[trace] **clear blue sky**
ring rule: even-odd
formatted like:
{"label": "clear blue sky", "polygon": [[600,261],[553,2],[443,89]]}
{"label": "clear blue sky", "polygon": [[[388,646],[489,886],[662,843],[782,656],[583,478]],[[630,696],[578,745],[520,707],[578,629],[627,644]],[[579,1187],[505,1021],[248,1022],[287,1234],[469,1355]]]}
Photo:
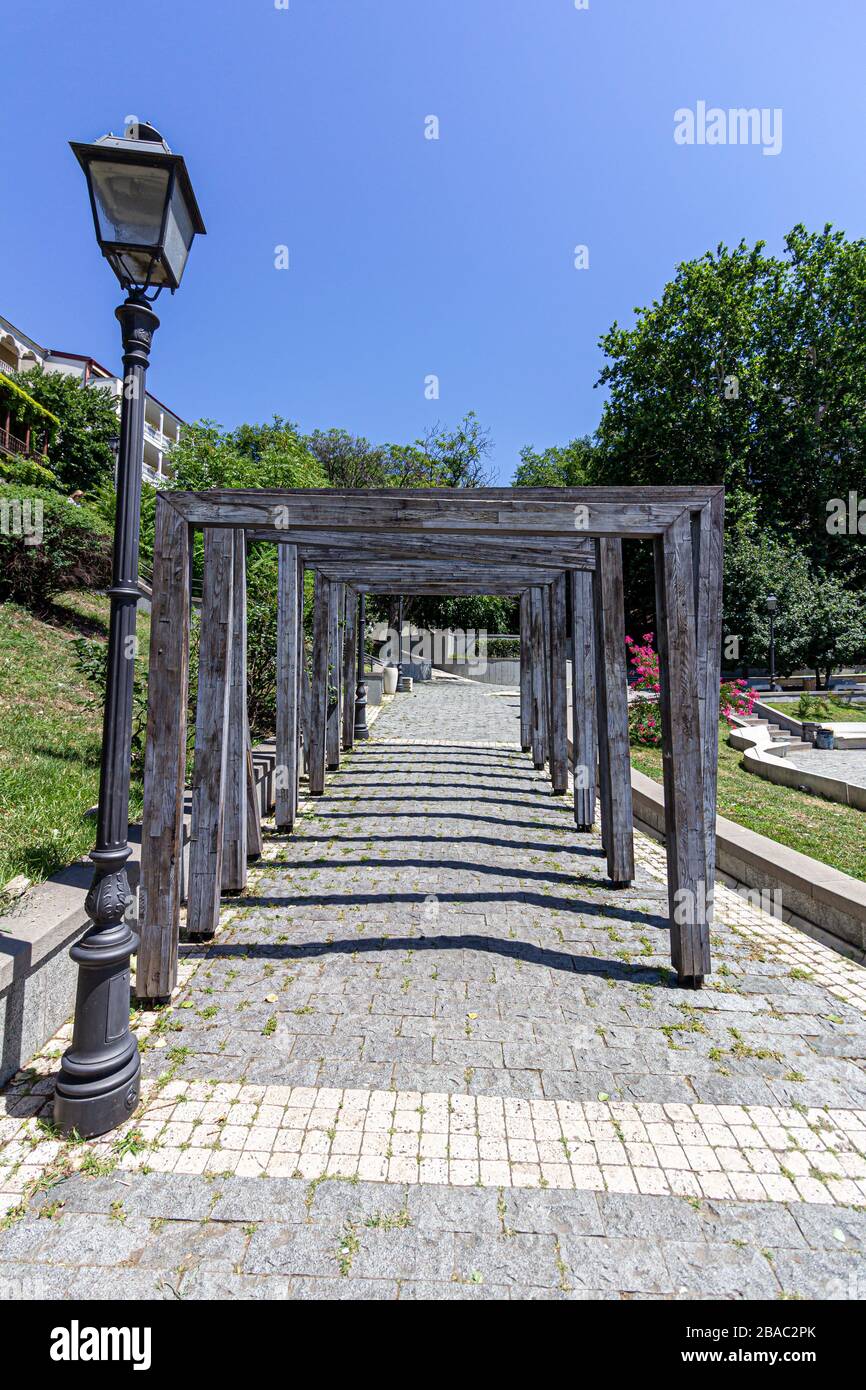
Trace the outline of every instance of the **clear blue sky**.
{"label": "clear blue sky", "polygon": [[[339,425],[377,441],[411,440],[436,420],[452,423],[471,407],[493,432],[497,476],[510,480],[521,444],[544,446],[595,428],[601,408],[599,334],[657,295],[679,261],[724,241],[765,238],[774,250],[792,224],[831,222],[860,237],[866,221],[864,178],[866,7],[858,0],[595,0],[583,11],[570,0],[290,0],[286,11],[269,0],[148,0],[148,4],[58,0],[10,6],[0,13],[4,98],[0,159],[0,312],[41,342],[118,365],[117,286],[96,248],[82,176],[65,142],[120,130],[128,113],[152,121],[187,159],[209,234],[195,245],[181,292],[162,296],[150,387],[188,419],[209,416],[226,425],[284,414],[306,429]],[[680,146],[674,143],[674,111],[698,103],[783,109],[783,149],[775,158],[752,146]],[[589,246],[590,270],[573,269],[573,247]],[[439,375],[440,400],[424,400],[424,378]],[[272,268],[278,243],[290,248],[290,270]],[[440,119],[439,141],[423,138],[428,115]]]}

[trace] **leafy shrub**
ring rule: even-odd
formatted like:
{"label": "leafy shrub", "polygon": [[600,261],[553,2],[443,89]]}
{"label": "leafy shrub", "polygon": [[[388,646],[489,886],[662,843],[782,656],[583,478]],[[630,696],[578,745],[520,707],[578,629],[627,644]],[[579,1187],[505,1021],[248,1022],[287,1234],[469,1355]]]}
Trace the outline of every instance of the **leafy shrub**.
{"label": "leafy shrub", "polygon": [[111,564],[110,541],[98,527],[93,518],[56,492],[0,482],[0,599],[12,599],[31,607],[44,605],[63,588],[103,588],[110,582]]}
{"label": "leafy shrub", "polygon": [[[632,667],[631,689],[640,693],[629,701],[629,730],[630,742],[636,745],[659,747],[662,742],[661,711],[658,703],[660,687],[658,655],[654,648],[654,634],[646,633],[639,644],[627,635],[628,657]],[[729,719],[733,716],[747,716],[751,714],[758,693],[741,679],[721,681],[719,691],[719,715]]]}
{"label": "leafy shrub", "polygon": [[815,721],[829,718],[831,714],[831,706],[827,699],[813,694],[804,693],[800,696],[796,708],[797,718],[802,721]]}

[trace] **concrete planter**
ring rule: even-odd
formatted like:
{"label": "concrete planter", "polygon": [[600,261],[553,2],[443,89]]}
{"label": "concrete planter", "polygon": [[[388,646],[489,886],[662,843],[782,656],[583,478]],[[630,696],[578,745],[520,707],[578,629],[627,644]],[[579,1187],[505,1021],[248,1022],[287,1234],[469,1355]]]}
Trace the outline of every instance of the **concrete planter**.
{"label": "concrete planter", "polygon": [[396,691],[398,675],[398,670],[396,666],[389,665],[384,667],[383,672],[383,693],[387,695],[394,695]]}

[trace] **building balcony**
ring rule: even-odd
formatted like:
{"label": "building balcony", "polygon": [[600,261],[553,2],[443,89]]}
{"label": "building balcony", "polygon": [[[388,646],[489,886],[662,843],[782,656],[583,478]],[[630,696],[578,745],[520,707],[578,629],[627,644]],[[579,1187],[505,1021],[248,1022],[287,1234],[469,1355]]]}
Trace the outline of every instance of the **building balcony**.
{"label": "building balcony", "polygon": [[15,436],[7,429],[0,427],[0,451],[12,457],[22,458],[45,464],[47,456],[44,452],[34,448],[26,441],[22,440]]}

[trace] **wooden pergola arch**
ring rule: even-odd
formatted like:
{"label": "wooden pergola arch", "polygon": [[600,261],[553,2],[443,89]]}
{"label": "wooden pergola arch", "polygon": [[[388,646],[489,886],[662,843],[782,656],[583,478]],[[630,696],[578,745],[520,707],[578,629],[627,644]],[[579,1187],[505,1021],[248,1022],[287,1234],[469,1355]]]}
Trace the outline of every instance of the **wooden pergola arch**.
{"label": "wooden pergola arch", "polygon": [[[630,884],[634,871],[622,580],[622,540],[650,538],[654,545],[672,962],[683,985],[698,986],[709,971],[715,848],[718,689],[720,669],[723,490],[708,488],[533,489],[235,490],[159,494],[156,512],[137,991],[142,999],[167,999],[176,981],[181,895],[188,675],[191,532],[203,530],[205,560],[193,779],[187,929],[191,938],[206,939],[216,931],[221,891],[240,891],[246,882],[247,860],[262,849],[246,708],[246,540],[275,542],[279,551],[277,682],[277,826],[291,830],[297,806],[301,729],[311,795],[324,791],[326,773],[352,744],[359,593],[504,594],[520,596],[520,743],[538,768],[548,764],[554,793],[568,790],[566,652],[571,647],[575,821],[582,830],[592,826],[597,794],[609,877],[615,885]],[[308,674],[303,656],[304,571],[315,572],[312,664]]]}

